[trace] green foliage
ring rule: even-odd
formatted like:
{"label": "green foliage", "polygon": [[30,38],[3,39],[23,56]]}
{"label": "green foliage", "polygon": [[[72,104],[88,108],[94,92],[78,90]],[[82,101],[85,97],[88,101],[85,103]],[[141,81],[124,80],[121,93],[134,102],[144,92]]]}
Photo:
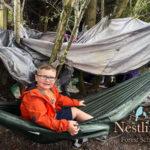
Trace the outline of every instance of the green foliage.
{"label": "green foliage", "polygon": [[124,12],[122,17],[126,17],[131,16],[142,20],[148,22],[150,22],[150,1],[148,0],[132,0],[129,4],[125,12]]}
{"label": "green foliage", "polygon": [[51,0],[29,0],[31,1],[26,1],[25,9],[24,14],[24,19],[26,20],[27,24],[30,28],[33,28],[38,30],[43,31],[46,29],[51,31],[55,29],[58,23],[60,15],[62,8],[62,1],[56,0],[55,1]]}
{"label": "green foliage", "polygon": [[56,20],[54,19],[59,19],[60,16],[61,15],[55,12],[52,12],[54,13],[50,16],[47,16],[43,15],[45,16],[40,16],[40,21],[41,23],[50,22],[54,22]]}
{"label": "green foliage", "polygon": [[150,16],[149,18],[150,12],[150,1],[148,0],[138,0],[134,8],[133,7],[132,15],[137,18],[141,19],[145,21],[149,21],[148,20],[150,21]]}
{"label": "green foliage", "polygon": [[[24,19],[30,28],[33,28],[44,32],[45,26],[47,30],[56,31],[63,5],[63,1],[57,0],[53,1],[55,0],[29,0],[31,1],[26,1],[24,15]],[[123,13],[124,14],[120,17],[127,17],[132,16],[140,19],[147,22],[150,22],[150,0],[130,0],[128,4],[128,6]],[[109,15],[113,13],[113,10],[116,4],[116,0],[105,0],[105,15],[109,16]],[[69,18],[68,23],[67,30],[71,32],[74,25],[74,15],[73,11],[71,15]],[[98,22],[101,18],[100,19],[101,13],[100,0],[98,0],[97,3],[97,20]],[[14,14],[10,14],[10,18],[12,19],[12,15]],[[79,1],[82,2],[84,1]],[[84,22],[84,17],[83,20]]]}
{"label": "green foliage", "polygon": [[8,29],[11,29],[12,28],[14,23],[13,20],[13,12],[9,10],[8,11]]}

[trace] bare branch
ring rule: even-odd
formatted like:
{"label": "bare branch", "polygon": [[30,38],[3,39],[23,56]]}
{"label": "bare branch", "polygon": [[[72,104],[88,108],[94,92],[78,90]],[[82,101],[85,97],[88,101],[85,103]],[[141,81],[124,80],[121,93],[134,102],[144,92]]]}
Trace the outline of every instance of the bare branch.
{"label": "bare branch", "polygon": [[5,0],[2,0],[2,2],[6,8],[7,8],[12,11],[13,11],[13,9],[10,5],[5,2]]}
{"label": "bare branch", "polygon": [[21,10],[21,14],[23,14],[23,12],[26,0],[23,0]]}

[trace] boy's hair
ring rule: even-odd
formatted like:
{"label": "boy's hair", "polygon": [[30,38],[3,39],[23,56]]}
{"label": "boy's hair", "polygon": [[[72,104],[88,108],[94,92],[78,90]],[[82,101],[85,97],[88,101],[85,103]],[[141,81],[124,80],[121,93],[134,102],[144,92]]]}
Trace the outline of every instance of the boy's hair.
{"label": "boy's hair", "polygon": [[56,71],[56,67],[55,69],[52,65],[48,64],[45,63],[45,64],[40,65],[37,69],[36,73],[37,75],[38,71],[43,69],[48,70],[52,70]]}

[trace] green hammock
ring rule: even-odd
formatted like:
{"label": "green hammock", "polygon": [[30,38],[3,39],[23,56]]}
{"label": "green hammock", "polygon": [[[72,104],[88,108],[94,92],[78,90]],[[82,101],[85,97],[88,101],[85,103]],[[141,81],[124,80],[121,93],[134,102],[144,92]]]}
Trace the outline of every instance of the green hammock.
{"label": "green hammock", "polygon": [[92,119],[80,124],[80,130],[77,136],[70,136],[68,132],[60,133],[54,132],[50,130],[37,125],[31,122],[22,119],[18,115],[19,102],[15,102],[7,104],[0,104],[0,124],[14,131],[18,131],[22,133],[27,136],[34,141],[41,143],[45,143],[56,142],[62,140],[68,140],[76,138],[91,137],[105,136],[109,133],[112,124],[113,126],[115,122],[125,117],[142,103],[150,94],[150,72],[147,72],[138,77],[133,78],[107,90],[102,92],[99,92],[93,95],[89,96],[85,98],[87,106],[82,109],[95,117]]}

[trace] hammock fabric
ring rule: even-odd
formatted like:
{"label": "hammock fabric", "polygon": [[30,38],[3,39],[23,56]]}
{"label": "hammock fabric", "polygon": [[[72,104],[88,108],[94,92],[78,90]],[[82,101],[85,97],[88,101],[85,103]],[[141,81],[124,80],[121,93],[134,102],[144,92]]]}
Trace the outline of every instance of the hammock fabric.
{"label": "hammock fabric", "polygon": [[34,141],[41,143],[45,143],[56,142],[62,140],[71,140],[69,139],[88,137],[88,138],[101,136],[105,136],[110,132],[111,127],[116,121],[120,120],[125,117],[142,103],[150,94],[150,71],[138,77],[133,78],[103,92],[99,92],[93,95],[86,97],[87,106],[82,109],[95,117],[93,119],[80,124],[80,130],[77,136],[70,136],[68,132],[60,133],[54,132],[48,129],[39,126],[31,122],[22,119],[18,116],[19,112],[18,110],[19,102],[17,101],[10,104],[3,104],[5,103],[0,104],[0,124],[15,131],[18,131],[22,133],[27,136]]}

